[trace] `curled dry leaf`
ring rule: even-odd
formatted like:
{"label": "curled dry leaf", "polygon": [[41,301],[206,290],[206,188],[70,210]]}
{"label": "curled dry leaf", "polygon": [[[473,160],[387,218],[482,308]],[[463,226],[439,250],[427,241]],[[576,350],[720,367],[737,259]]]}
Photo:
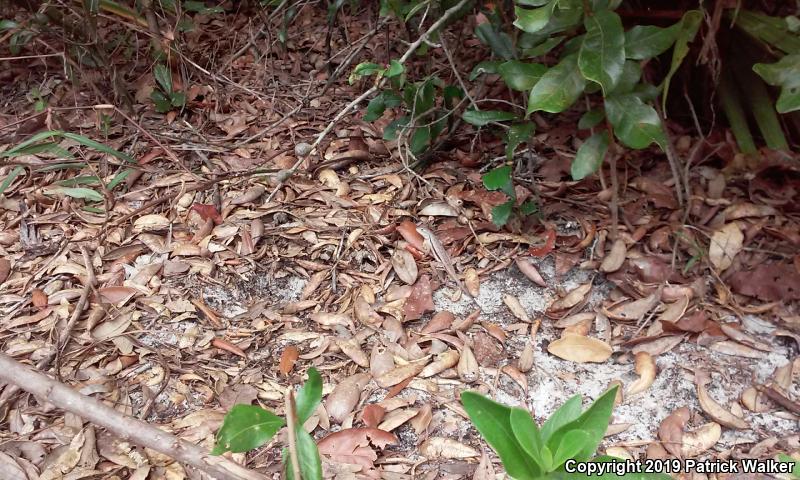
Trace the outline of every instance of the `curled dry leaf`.
{"label": "curled dry leaf", "polygon": [[351,317],[347,314],[342,314],[323,312],[316,312],[309,317],[315,322],[325,327],[329,327],[342,326],[354,329],[354,325]]}
{"label": "curled dry leaf", "polygon": [[677,458],[682,459],[682,450],[684,429],[690,418],[690,410],[686,407],[681,407],[673,412],[662,421],[658,429],[658,435],[664,449]]}
{"label": "curled dry leaf", "polygon": [[723,271],[730,267],[734,258],[741,250],[743,246],[744,236],[736,221],[725,225],[714,233],[711,238],[708,253],[709,260],[718,270]]}
{"label": "curled dry leaf", "polygon": [[465,345],[461,352],[457,368],[457,372],[461,380],[468,383],[474,382],[478,377],[479,366],[472,350],[469,346]]}
{"label": "curled dry leaf", "polygon": [[480,455],[478,451],[453,439],[441,437],[431,437],[421,444],[419,448],[421,454],[429,459],[460,459],[477,457]]}
{"label": "curled dry leaf", "polygon": [[420,377],[427,378],[435,375],[447,369],[456,366],[460,357],[458,351],[450,349],[437,355],[434,360],[423,369],[419,374]]}
{"label": "curled dry leaf", "polygon": [[405,250],[401,249],[396,249],[391,259],[392,265],[398,277],[405,283],[409,285],[413,285],[417,279],[418,273],[418,268],[415,260],[412,254]]}
{"label": "curled dry leaf", "polygon": [[417,415],[419,409],[408,408],[403,409],[397,409],[388,413],[378,427],[379,429],[390,432],[399,427]]}
{"label": "curled dry leaf", "polygon": [[329,416],[339,423],[343,422],[356,406],[360,398],[361,393],[370,379],[370,375],[362,373],[350,376],[341,381],[327,397],[325,401],[325,406]]}
{"label": "curled dry leaf", "polygon": [[547,287],[547,284],[543,278],[534,264],[532,258],[518,257],[515,262],[520,271],[529,279],[537,285],[543,287]]}
{"label": "curled dry leaf", "polygon": [[350,428],[333,433],[321,439],[317,445],[320,454],[326,455],[332,460],[339,463],[361,465],[363,471],[372,469],[377,458],[375,448],[382,449],[391,444],[397,444],[398,440],[393,434],[374,428]]}
{"label": "curled dry leaf", "polygon": [[405,321],[417,320],[426,312],[435,310],[432,297],[433,291],[430,283],[430,279],[428,275],[422,275],[413,286],[411,292],[404,305],[403,310]]}
{"label": "curled dry leaf", "polygon": [[348,339],[337,339],[336,343],[339,347],[353,362],[362,367],[369,367],[369,359],[362,349],[359,341],[355,338],[350,338]]}
{"label": "curled dry leaf", "polygon": [[722,430],[720,424],[714,422],[710,422],[703,425],[692,431],[683,433],[683,443],[681,449],[682,454],[684,458],[690,458],[695,457],[707,451],[717,443],[721,436]]}
{"label": "curled dry leaf", "polygon": [[241,194],[231,200],[231,205],[240,205],[253,202],[260,198],[264,194],[266,190],[265,186],[261,184],[256,184]]}
{"label": "curled dry leaf", "polygon": [[282,352],[280,357],[279,368],[279,372],[285,376],[289,374],[292,370],[299,356],[299,352],[296,346],[292,345],[288,345]]}
{"label": "curled dry leaf", "polygon": [[477,297],[480,292],[480,279],[477,270],[474,268],[470,267],[465,270],[464,275],[464,283],[467,290],[473,297]]}
{"label": "curled dry leaf", "polygon": [[640,299],[622,304],[612,308],[611,310],[603,309],[603,312],[610,318],[621,321],[639,321],[660,302],[660,289],[647,296]]}
{"label": "curled dry leaf", "polygon": [[377,384],[382,388],[387,388],[398,384],[406,380],[416,376],[425,368],[425,364],[421,362],[416,362],[396,367],[393,369],[376,378]]}
{"label": "curled dry leaf", "polygon": [[394,369],[395,366],[392,354],[382,345],[375,344],[373,347],[370,358],[370,372],[373,377],[376,378]]}
{"label": "curled dry leaf", "polygon": [[448,330],[452,325],[455,318],[454,314],[445,310],[443,311],[437,312],[421,331],[424,334],[429,334]]}
{"label": "curled dry leaf", "polygon": [[750,427],[744,420],[734,415],[710,397],[705,387],[706,383],[710,382],[710,377],[706,372],[699,370],[695,370],[695,381],[697,389],[698,401],[703,411],[712,419],[718,423],[730,428],[741,429],[746,429]]}
{"label": "curled dry leaf", "polygon": [[609,253],[604,257],[599,269],[606,273],[614,272],[620,269],[626,259],[627,249],[625,242],[621,239],[617,239],[613,244]]}
{"label": "curled dry leaf", "polygon": [[657,371],[655,362],[652,356],[646,352],[640,352],[635,355],[635,370],[639,377],[637,380],[630,384],[626,391],[626,395],[633,395],[644,391],[651,386],[656,376]]}
{"label": "curled dry leaf", "polygon": [[418,232],[414,223],[408,220],[405,220],[399,224],[396,229],[406,241],[418,250],[423,250],[424,239],[422,235]]}
{"label": "curled dry leaf", "polygon": [[411,419],[410,423],[416,434],[419,435],[425,431],[430,424],[433,417],[431,404],[424,403],[417,413],[415,417]]}
{"label": "curled dry leaf", "polygon": [[560,338],[552,342],[548,346],[548,352],[558,357],[563,359],[580,363],[593,362],[600,363],[605,361],[612,355],[613,351],[612,347],[608,344],[598,339],[567,332]]}
{"label": "curled dry leaf", "polygon": [[525,344],[523,349],[517,362],[517,367],[521,372],[525,373],[529,372],[532,368],[534,363],[534,346],[533,342],[529,339]]}
{"label": "curled dry leaf", "polygon": [[570,291],[562,298],[555,300],[548,309],[548,311],[560,311],[568,309],[582,302],[591,289],[593,284],[590,281],[589,283],[583,284]]}
{"label": "curled dry leaf", "polygon": [[521,304],[519,300],[516,296],[509,294],[503,294],[503,301],[515,317],[520,320],[527,323],[531,323],[531,320],[524,308]]}

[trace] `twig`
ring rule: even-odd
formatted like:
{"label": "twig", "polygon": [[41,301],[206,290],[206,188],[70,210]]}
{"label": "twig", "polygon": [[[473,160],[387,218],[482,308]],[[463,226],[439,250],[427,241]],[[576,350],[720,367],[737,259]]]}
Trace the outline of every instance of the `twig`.
{"label": "twig", "polygon": [[294,396],[292,387],[290,386],[287,390],[285,397],[288,440],[288,445],[290,460],[293,476],[295,480],[302,480],[299,462],[296,433],[295,429],[297,421],[296,417]]}
{"label": "twig", "polygon": [[76,415],[96,425],[104,428],[121,438],[151,449],[197,469],[220,480],[267,480],[264,476],[243,467],[221,456],[212,456],[197,446],[147,423],[123,414],[92,397],[84,395],[63,384],[58,382],[0,352],[0,379],[10,384],[15,385],[47,402]]}
{"label": "twig", "polygon": [[[382,77],[378,82],[365,92],[347,105],[332,119],[311,145],[309,152],[316,148],[330,132],[338,122],[356,106],[385,85],[386,81],[386,77]],[[408,49],[405,53],[398,61],[400,64],[404,64],[433,32],[443,25],[447,20],[461,9],[470,0],[460,0],[457,4],[445,11],[441,17],[426,31],[415,41],[409,45]],[[271,201],[274,196],[286,182],[296,171],[305,160],[305,156],[299,156],[297,162],[287,171],[285,176],[270,194],[267,199],[267,202]]]}

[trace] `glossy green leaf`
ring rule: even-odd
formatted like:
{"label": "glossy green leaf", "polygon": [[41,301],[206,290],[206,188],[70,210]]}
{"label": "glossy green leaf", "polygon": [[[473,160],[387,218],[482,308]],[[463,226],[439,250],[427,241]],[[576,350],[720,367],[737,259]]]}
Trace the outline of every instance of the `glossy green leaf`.
{"label": "glossy green leaf", "polygon": [[274,436],[277,431],[285,425],[285,420],[268,411],[256,406],[251,405],[237,404],[232,407],[225,417],[222,426],[217,434],[215,446],[211,453],[216,456],[228,451],[236,453],[249,451],[266,443]]}
{"label": "glossy green leaf", "polygon": [[465,111],[462,115],[462,118],[469,124],[477,126],[484,126],[490,123],[512,120],[518,118],[513,113],[505,111],[491,110],[474,110],[470,109]]}
{"label": "glossy green leaf", "polygon": [[169,112],[172,108],[171,102],[164,93],[159,90],[153,90],[150,95],[151,100],[155,103],[156,111],[159,113],[165,113]]}
{"label": "glossy green leaf", "polygon": [[586,81],[577,66],[577,55],[571,55],[561,60],[561,62],[547,71],[533,88],[529,96],[528,113],[543,111],[551,113],[559,113],[569,108],[578,99],[586,85]]}
{"label": "glossy green leaf", "polygon": [[510,423],[515,437],[524,451],[545,471],[552,469],[552,465],[542,461],[541,451],[543,444],[539,429],[528,411],[516,407],[511,409],[510,414]]}
{"label": "glossy green leaf", "polygon": [[783,453],[778,453],[778,461],[791,464],[792,465],[791,474],[793,478],[800,478],[800,461],[788,455]]}
{"label": "glossy green leaf", "polygon": [[766,82],[771,85],[781,87],[780,95],[775,105],[776,109],[779,113],[786,113],[798,110],[800,109],[800,54],[794,54],[782,57],[778,62],[770,64],[757,63],[753,66],[753,70]]}
{"label": "glossy green leaf", "polygon": [[484,186],[487,190],[493,191],[498,190],[502,191],[512,198],[515,194],[511,177],[512,169],[512,165],[505,165],[490,171],[483,175],[482,179]]}
{"label": "glossy green leaf", "polygon": [[165,65],[161,64],[157,64],[154,68],[154,76],[158,83],[166,94],[171,94],[173,90],[173,86],[171,72]]}
{"label": "glossy green leaf", "polygon": [[548,447],[552,450],[556,449],[569,432],[576,430],[583,430],[588,437],[579,452],[571,457],[581,461],[587,461],[591,458],[602,440],[608,426],[617,392],[619,386],[614,386],[593,402],[591,406],[575,420],[562,426],[551,435],[547,442]]}
{"label": "glossy green leaf", "polygon": [[351,85],[363,77],[373,75],[377,73],[381,73],[385,70],[381,66],[375,63],[369,62],[362,62],[356,66],[349,77],[349,82]]}
{"label": "glossy green leaf", "polygon": [[528,63],[515,60],[511,60],[498,66],[498,71],[504,81],[509,88],[518,91],[526,91],[532,89],[546,71],[547,67],[541,64],[535,63]]}
{"label": "glossy green leaf", "polygon": [[666,102],[670,84],[672,78],[682,63],[689,51],[689,44],[695,38],[703,19],[703,13],[698,10],[689,10],[683,15],[682,19],[679,23],[679,28],[676,37],[670,69],[663,82],[662,108],[666,111]]}
{"label": "glossy green leaf", "polygon": [[535,124],[527,121],[526,123],[514,124],[508,130],[506,138],[506,145],[505,150],[508,161],[512,161],[515,150],[522,143],[528,141],[535,129]]}
{"label": "glossy green leaf", "polygon": [[619,15],[612,11],[606,10],[601,10],[585,19],[586,34],[580,49],[578,61],[579,67],[584,77],[601,85],[605,94],[613,91],[622,74],[625,61],[625,38],[623,26]]}
{"label": "glossy green leaf", "polygon": [[590,438],[588,433],[582,430],[570,430],[562,437],[560,442],[553,455],[553,459],[552,463],[553,467],[557,468],[563,465],[566,460],[576,457],[582,451],[587,447],[590,442]]}
{"label": "glossy green leaf", "polygon": [[409,147],[414,154],[419,154],[426,150],[432,139],[431,130],[431,126],[426,126],[422,127],[417,127],[409,140]]}
{"label": "glossy green leaf", "polygon": [[84,199],[90,201],[100,202],[103,201],[103,195],[92,189],[80,187],[71,187],[51,186],[44,189],[46,194],[63,195],[78,199]]}
{"label": "glossy green leaf", "polygon": [[496,61],[485,61],[481,62],[474,67],[469,76],[469,80],[473,81],[483,74],[493,74],[498,72],[498,67],[504,62],[494,60]]}
{"label": "glossy green leaf", "polygon": [[508,221],[511,215],[515,201],[514,199],[511,199],[506,202],[500,205],[493,207],[491,213],[492,222],[497,226],[501,226],[505,225]]}
{"label": "glossy green leaf", "polygon": [[539,8],[531,9],[515,6],[515,13],[516,19],[513,25],[528,33],[535,33],[543,29],[548,23],[559,0],[551,0],[546,4]]}
{"label": "glossy green leaf", "polygon": [[594,108],[584,113],[579,120],[577,125],[579,129],[589,129],[594,127],[598,125],[605,117],[605,112],[603,108]]}
{"label": "glossy green leaf", "polygon": [[641,67],[639,62],[630,60],[627,60],[623,67],[623,72],[617,84],[612,93],[616,95],[618,94],[631,93],[640,81],[642,73]]}
{"label": "glossy green leaf", "polygon": [[582,404],[582,397],[579,395],[575,395],[569,399],[546,420],[540,430],[543,443],[547,443],[553,433],[564,425],[573,421],[580,416]]}
{"label": "glossy green leaf", "polygon": [[665,52],[674,44],[681,26],[681,21],[669,27],[664,28],[648,25],[637,25],[633,27],[625,33],[625,51],[627,58],[635,60],[646,60],[657,56]]}
{"label": "glossy green leaf", "polygon": [[[322,469],[321,460],[316,443],[311,435],[303,429],[301,425],[298,425],[295,430],[299,463],[302,480],[322,480]],[[288,449],[284,449],[284,455],[286,459],[284,463],[286,476],[286,480],[294,480],[294,476],[289,457]]]}
{"label": "glossy green leaf", "polygon": [[383,140],[392,141],[396,140],[399,136],[400,130],[405,128],[409,125],[409,120],[407,116],[402,116],[390,122],[384,129],[383,136]]}
{"label": "glossy green leaf", "polygon": [[581,146],[571,164],[571,173],[573,180],[580,180],[598,171],[602,164],[609,146],[609,136],[607,131],[603,131],[594,134],[585,141]]}
{"label": "glossy green leaf", "polygon": [[486,398],[476,392],[463,392],[460,397],[465,410],[475,426],[487,442],[498,454],[508,475],[518,480],[532,480],[538,478],[541,472],[538,466],[521,447],[515,437],[510,422],[510,408]]}
{"label": "glossy green leaf", "polygon": [[476,26],[475,33],[479,40],[490,48],[494,54],[506,60],[510,60],[515,56],[513,44],[511,37],[504,32],[500,31],[490,23],[483,23]]}
{"label": "glossy green leaf", "polygon": [[400,75],[405,72],[405,67],[398,60],[392,59],[388,68],[386,72],[386,77],[391,78]]}
{"label": "glossy green leaf", "polygon": [[608,118],[614,128],[614,134],[622,143],[631,148],[638,149],[643,149],[655,143],[664,148],[666,141],[660,117],[652,106],[644,104],[635,94],[625,94],[605,99],[605,105]]}
{"label": "glossy green leaf", "polygon": [[562,35],[554,35],[547,38],[542,42],[537,45],[530,47],[523,47],[522,51],[522,55],[527,58],[531,58],[543,56],[550,52],[554,48],[561,44],[566,37]]}
{"label": "glossy green leaf", "polygon": [[3,180],[0,184],[0,194],[3,194],[13,182],[19,174],[23,172],[24,168],[21,166],[16,166]]}
{"label": "glossy green leaf", "polygon": [[113,190],[127,178],[134,170],[130,168],[123,170],[116,175],[114,177],[108,184],[106,187],[109,191]]}
{"label": "glossy green leaf", "polygon": [[322,395],[322,379],[318,371],[313,367],[308,370],[308,379],[300,389],[296,397],[296,413],[298,421],[301,425],[314,413],[321,401]]}

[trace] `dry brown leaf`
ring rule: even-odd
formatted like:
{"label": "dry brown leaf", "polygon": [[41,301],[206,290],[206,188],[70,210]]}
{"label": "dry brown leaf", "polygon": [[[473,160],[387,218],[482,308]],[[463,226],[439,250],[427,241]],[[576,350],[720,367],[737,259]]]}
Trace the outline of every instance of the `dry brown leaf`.
{"label": "dry brown leaf", "polygon": [[418,320],[426,312],[434,310],[433,297],[432,299],[433,290],[430,283],[430,279],[428,275],[422,275],[413,286],[410,294],[403,307],[404,321]]}
{"label": "dry brown leaf", "polygon": [[580,363],[593,362],[599,363],[604,362],[612,355],[613,351],[612,347],[608,344],[598,339],[575,334],[567,332],[560,338],[552,342],[548,345],[548,352],[558,357],[563,359]]}
{"label": "dry brown leaf", "polygon": [[730,338],[735,341],[765,352],[770,352],[774,349],[767,344],[756,339],[742,331],[733,324],[725,323],[719,324],[721,330]]}
{"label": "dry brown leaf", "polygon": [[737,356],[756,359],[765,358],[767,355],[763,352],[737,342],[731,341],[720,341],[712,344],[709,348],[714,351],[728,355]]}
{"label": "dry brown leaf", "polygon": [[396,249],[391,259],[392,265],[398,277],[405,283],[409,285],[413,285],[416,282],[418,274],[418,268],[415,260],[412,254],[405,250],[401,249]]}
{"label": "dry brown leaf", "polygon": [[362,422],[369,428],[376,428],[383,418],[386,412],[385,408],[377,404],[369,404],[362,410],[361,417]]}
{"label": "dry brown leaf", "polygon": [[717,422],[730,428],[741,429],[746,429],[750,427],[744,420],[734,415],[710,397],[704,385],[711,381],[710,376],[706,372],[699,370],[695,370],[695,381],[697,389],[698,402],[705,413],[712,419]]}
{"label": "dry brown leaf", "polygon": [[433,376],[447,369],[455,366],[458,364],[460,356],[457,350],[450,349],[437,355],[431,363],[426,366],[419,374],[419,377],[426,378]]}
{"label": "dry brown leaf", "polygon": [[527,323],[531,323],[531,320],[524,308],[521,304],[519,300],[516,296],[509,294],[503,294],[503,301],[508,308],[515,317],[520,320]]}
{"label": "dry brown leaf", "polygon": [[636,344],[631,350],[635,355],[642,352],[648,353],[652,356],[657,356],[665,353],[671,350],[680,344],[685,339],[685,335],[660,335],[654,338],[646,339],[640,343]]}
{"label": "dry brown leaf", "polygon": [[6,258],[0,258],[0,285],[2,285],[8,278],[10,274],[11,269],[11,265],[10,261]]}
{"label": "dry brown leaf", "polygon": [[431,404],[425,403],[419,410],[416,416],[409,421],[416,434],[419,435],[426,431],[431,422],[433,416]]}
{"label": "dry brown leaf", "polygon": [[639,321],[651,310],[660,303],[660,290],[656,290],[646,297],[630,302],[618,305],[610,310],[603,308],[603,312],[610,318],[622,321]]}
{"label": "dry brown leaf", "polygon": [[583,284],[570,291],[567,295],[560,299],[555,300],[548,309],[548,311],[559,311],[568,309],[582,302],[587,294],[591,291],[592,284],[591,282]]}
{"label": "dry brown leaf", "polygon": [[662,421],[658,429],[658,435],[662,445],[666,450],[678,459],[682,459],[682,451],[684,430],[690,418],[690,410],[686,407],[681,407],[673,412]]}
{"label": "dry brown leaf", "polygon": [[720,424],[714,422],[710,422],[703,425],[694,430],[684,433],[682,438],[683,442],[681,449],[682,454],[684,458],[690,458],[695,457],[707,451],[717,443],[721,436],[722,430]]}
{"label": "dry brown leaf", "polygon": [[655,380],[657,371],[655,362],[652,356],[646,352],[640,352],[635,354],[635,371],[640,376],[637,380],[630,384],[626,390],[625,395],[631,395],[636,394],[644,391],[650,387]]}
{"label": "dry brown leaf", "polygon": [[437,312],[421,331],[424,334],[429,334],[444,331],[450,329],[455,319],[454,314],[446,310],[444,311]]}
{"label": "dry brown leaf", "polygon": [[280,358],[279,365],[279,369],[280,373],[286,376],[293,370],[294,365],[297,360],[299,356],[299,352],[296,346],[292,345],[288,345],[282,352]]}
{"label": "dry brown leaf", "polygon": [[533,259],[524,257],[518,257],[515,262],[520,271],[529,279],[536,284],[542,287],[547,287],[547,283],[543,278],[536,267],[533,263]]}
{"label": "dry brown leaf", "polygon": [[382,345],[375,344],[371,352],[370,359],[370,372],[373,377],[376,378],[394,369],[395,365],[392,354]]}
{"label": "dry brown leaf", "polygon": [[355,338],[350,338],[348,339],[337,339],[336,344],[353,362],[362,367],[369,367],[370,362],[368,357],[362,349],[359,341]]}
{"label": "dry brown leaf", "polygon": [[397,439],[393,434],[374,428],[350,428],[333,433],[321,439],[317,445],[320,454],[326,455],[332,460],[340,463],[360,465],[365,471],[374,468],[374,461],[378,458],[374,448],[382,449],[388,445],[398,443]]}
{"label": "dry brown leaf", "polygon": [[477,297],[480,292],[480,279],[477,271],[474,267],[470,267],[465,270],[464,275],[464,284],[467,290],[473,297]]}
{"label": "dry brown leaf", "polygon": [[429,459],[460,459],[478,457],[480,454],[475,449],[457,441],[449,438],[439,437],[430,437],[420,445],[419,450],[421,454]]}
{"label": "dry brown leaf", "polygon": [[599,269],[603,272],[608,273],[614,272],[620,269],[626,259],[627,251],[627,247],[625,243],[622,239],[617,239],[613,244],[609,253],[604,257]]}
{"label": "dry brown leaf", "polygon": [[405,408],[403,409],[395,409],[388,413],[378,427],[379,429],[390,432],[399,427],[414,417],[418,414],[418,409],[410,408]]}
{"label": "dry brown leaf", "polygon": [[521,372],[525,373],[529,372],[532,368],[534,363],[534,346],[533,341],[527,340],[523,349],[517,361],[517,367]]}
{"label": "dry brown leaf", "polygon": [[31,302],[33,306],[39,309],[42,309],[48,306],[48,295],[42,290],[38,288],[34,288],[31,293]]}
{"label": "dry brown leaf", "polygon": [[734,258],[742,249],[744,239],[744,235],[736,222],[732,222],[715,231],[711,238],[708,253],[709,260],[718,270],[723,271],[730,267]]}
{"label": "dry brown leaf", "polygon": [[393,386],[418,375],[425,367],[425,363],[420,362],[416,362],[396,367],[380,376],[375,379],[377,384],[382,388],[387,388]]}
{"label": "dry brown leaf", "polygon": [[338,423],[342,423],[353,410],[357,404],[364,388],[370,379],[370,374],[361,373],[342,379],[325,400],[325,407],[329,415]]}
{"label": "dry brown leaf", "polygon": [[243,193],[235,197],[230,201],[231,205],[240,205],[253,202],[259,199],[266,191],[266,187],[261,184],[256,184],[248,189]]}

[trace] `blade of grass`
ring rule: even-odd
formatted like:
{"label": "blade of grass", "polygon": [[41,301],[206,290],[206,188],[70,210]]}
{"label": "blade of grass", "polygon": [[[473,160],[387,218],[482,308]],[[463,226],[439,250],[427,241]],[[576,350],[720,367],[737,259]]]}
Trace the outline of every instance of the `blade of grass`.
{"label": "blade of grass", "polygon": [[757,152],[757,149],[749,128],[744,110],[741,101],[739,92],[733,82],[729,71],[724,71],[720,76],[719,92],[718,91],[724,112],[741,152],[745,154],[753,154]]}

